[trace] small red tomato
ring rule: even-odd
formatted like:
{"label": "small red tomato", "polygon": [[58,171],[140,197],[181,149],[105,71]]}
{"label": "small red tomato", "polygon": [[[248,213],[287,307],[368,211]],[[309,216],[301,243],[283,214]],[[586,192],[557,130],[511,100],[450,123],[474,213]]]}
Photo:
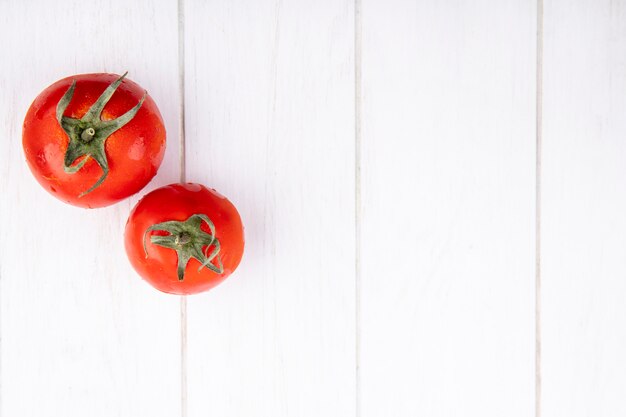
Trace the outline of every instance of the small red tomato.
{"label": "small red tomato", "polygon": [[143,197],[131,211],[125,230],[125,247],[129,260],[134,268],[143,278],[160,291],[175,294],[193,294],[209,290],[224,280],[237,268],[243,255],[244,243],[243,227],[240,216],[233,204],[220,194],[199,184],[188,183],[169,185],[155,190]]}
{"label": "small red tomato", "polygon": [[77,206],[91,208],[106,206],[126,198],[142,189],[156,173],[164,155],[166,133],[160,113],[155,103],[140,86],[122,76],[101,73],[77,75],[60,80],[45,89],[32,103],[25,118],[23,128],[23,146],[28,164],[37,181],[50,193],[64,202]]}

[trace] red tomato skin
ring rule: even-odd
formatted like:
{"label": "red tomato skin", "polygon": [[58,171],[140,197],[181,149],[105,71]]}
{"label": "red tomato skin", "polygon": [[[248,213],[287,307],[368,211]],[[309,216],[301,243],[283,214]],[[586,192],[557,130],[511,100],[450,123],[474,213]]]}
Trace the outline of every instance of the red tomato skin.
{"label": "red tomato skin", "polygon": [[[81,197],[78,196],[98,181],[102,174],[102,169],[92,157],[77,173],[71,174],[64,172],[64,157],[70,140],[56,119],[57,103],[76,79],[76,86],[73,97],[64,115],[75,118],[81,118],[107,87],[120,76],[113,74],[98,73],[76,75],[59,80],[44,90],[31,104],[23,124],[23,148],[29,168],[42,187],[55,197],[71,205],[87,208],[95,208],[111,205],[140,191],[155,175],[163,159],[166,143],[166,132],[161,115],[153,99],[148,95],[134,118],[106,140],[105,148],[110,170],[104,182],[93,191]],[[103,110],[102,120],[110,120],[119,117],[138,103],[146,91],[137,84],[125,77]]]}
{"label": "red tomato skin", "polygon": [[[187,295],[208,291],[226,279],[238,266],[242,258],[244,247],[244,230],[240,216],[235,207],[230,201],[215,191],[199,184],[187,183],[185,184],[172,184],[155,190],[143,197],[131,211],[125,230],[125,248],[130,262],[139,275],[152,286],[165,293]],[[147,258],[143,246],[145,231],[152,225],[171,220],[184,221],[194,214],[206,214],[215,225],[216,237],[221,245],[220,255],[223,263],[224,273],[219,275],[206,267],[198,271],[200,264],[196,259],[191,258],[186,267],[184,279],[179,281],[177,275],[177,253],[173,250],[150,243],[150,233],[146,238]],[[209,232],[207,225],[203,223],[202,230]]]}

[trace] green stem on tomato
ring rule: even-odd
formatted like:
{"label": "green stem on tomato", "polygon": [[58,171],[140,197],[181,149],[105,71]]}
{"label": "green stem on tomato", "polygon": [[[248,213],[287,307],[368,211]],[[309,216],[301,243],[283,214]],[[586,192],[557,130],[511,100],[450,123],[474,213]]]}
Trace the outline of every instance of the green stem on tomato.
{"label": "green stem on tomato", "polygon": [[88,142],[92,140],[96,133],[94,128],[90,127],[86,129],[81,133],[81,138],[84,142]]}
{"label": "green stem on tomato", "polygon": [[[220,254],[221,245],[216,236],[216,229],[209,217],[203,214],[194,214],[184,221],[168,221],[152,225],[145,231],[143,242],[146,258],[148,258],[148,251],[146,245],[146,238],[149,232],[156,231],[163,231],[169,233],[168,235],[152,235],[149,240],[152,244],[171,249],[176,251],[178,257],[177,274],[179,281],[183,281],[187,263],[192,257],[202,263],[198,271],[205,267],[218,274],[222,274],[224,270]],[[210,234],[202,230],[201,226],[203,222],[209,226]],[[214,259],[217,264],[213,263]]]}
{"label": "green stem on tomato", "polygon": [[[76,86],[76,80],[72,83],[57,105],[56,114],[57,121],[66,133],[69,139],[68,145],[64,159],[64,171],[71,174],[78,172],[91,156],[99,165],[104,172],[97,182],[78,196],[81,197],[97,188],[107,177],[109,170],[108,161],[105,150],[105,142],[113,133],[120,129],[133,119],[141,107],[147,94],[143,95],[138,104],[121,116],[113,120],[102,120],[101,116],[104,108],[127,74],[127,72],[110,84],[81,119],[77,119],[65,116],[63,114],[71,102]],[[73,165],[80,157],[84,157],[77,164]]]}

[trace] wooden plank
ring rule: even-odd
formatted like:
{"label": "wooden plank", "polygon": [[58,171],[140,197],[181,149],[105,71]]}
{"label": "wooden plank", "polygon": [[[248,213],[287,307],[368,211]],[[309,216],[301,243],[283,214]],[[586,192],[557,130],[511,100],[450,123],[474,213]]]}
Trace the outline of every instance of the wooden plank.
{"label": "wooden plank", "polygon": [[626,346],[626,329],[624,325],[626,288],[626,148],[626,4],[610,1],[556,1],[545,3],[542,175],[542,302],[543,388],[542,415],[593,416],[626,415],[626,362],[623,357]]}
{"label": "wooden plank", "polygon": [[362,162],[361,387],[362,416],[530,416],[534,410],[535,148],[535,3],[526,1],[422,2],[362,0]]}
{"label": "wooden plank", "polygon": [[64,3],[5,1],[0,5],[0,49],[4,58],[0,76],[0,189],[1,367],[1,415],[41,416],[54,414],[68,416],[174,416],[180,414],[180,331],[178,298],[159,293],[140,280],[127,262],[123,247],[124,224],[135,198],[108,208],[89,211],[68,206],[49,196],[33,179],[25,163],[21,143],[21,125],[28,105],[43,88],[62,77],[83,72],[129,72],[129,77],[147,89],[160,107],[169,135],[168,149],[161,170],[148,189],[176,180],[178,176],[177,125],[178,102],[177,25],[175,1],[132,1],[113,0],[106,5],[74,1]]}
{"label": "wooden plank", "polygon": [[189,416],[240,415],[293,416],[354,415],[355,369],[354,268],[355,242],[353,1],[264,1],[260,2],[234,1],[187,1],[185,7],[186,65],[187,180],[205,183],[221,192],[238,206],[246,229],[247,248],[240,268],[230,279],[208,293],[188,298]]}

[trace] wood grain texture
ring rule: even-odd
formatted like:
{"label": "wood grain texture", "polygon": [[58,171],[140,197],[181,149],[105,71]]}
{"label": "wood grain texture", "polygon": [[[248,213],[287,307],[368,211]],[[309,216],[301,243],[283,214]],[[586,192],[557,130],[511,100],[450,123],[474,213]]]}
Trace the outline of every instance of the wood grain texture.
{"label": "wood grain texture", "polygon": [[186,65],[187,180],[205,183],[231,199],[239,209],[246,229],[247,247],[241,267],[230,279],[209,293],[188,298],[189,416],[354,416],[355,401],[355,342],[354,293],[355,243],[353,2],[349,1],[254,1],[187,1],[185,7]]}
{"label": "wood grain texture", "polygon": [[535,85],[535,4],[527,1],[425,2],[362,0],[362,171],[361,384],[362,416],[530,416],[534,411]]}
{"label": "wood grain texture", "polygon": [[58,79],[76,73],[129,71],[129,77],[147,89],[161,109],[170,138],[165,160],[158,175],[145,191],[178,178],[177,127],[177,100],[176,3],[172,1],[115,1],[101,2],[1,1],[0,6],[0,49],[3,59],[0,75],[0,247],[1,416],[176,416],[180,409],[179,312],[177,298],[160,294],[139,279],[127,262],[123,247],[123,228],[134,198],[108,208],[88,211],[63,204],[47,194],[33,179],[24,160],[21,143],[21,125],[28,106],[41,90]]}
{"label": "wood grain texture", "polygon": [[[626,313],[626,180],[626,4],[613,0],[545,1],[540,201],[536,201],[536,1],[296,0],[179,0],[186,13],[179,17],[177,0],[66,2],[0,0],[0,287],[0,416],[267,416],[278,417],[531,416],[537,400],[541,417],[626,416],[626,331],[622,320]],[[21,147],[21,124],[29,104],[44,87],[72,73],[126,71],[153,96],[162,112],[168,133],[168,151],[158,175],[140,194],[182,178],[217,189],[239,207],[246,229],[247,249],[240,269],[219,288],[187,299],[187,319],[181,320],[179,298],[159,293],[139,279],[126,260],[122,240],[124,223],[139,195],[109,208],[87,211],[62,204],[43,191],[29,173]],[[535,399],[535,304],[536,202],[540,208],[542,397]],[[186,162],[179,151],[179,116],[186,121]],[[185,59],[179,69],[179,46],[185,46]],[[179,110],[184,89],[186,115]],[[181,341],[181,323],[188,327]]]}
{"label": "wood grain texture", "polygon": [[545,3],[544,28],[544,53],[542,193],[542,274],[543,416],[626,416],[626,328],[623,323],[626,312],[626,141],[626,6],[623,2],[582,0],[574,2],[557,0]]}

